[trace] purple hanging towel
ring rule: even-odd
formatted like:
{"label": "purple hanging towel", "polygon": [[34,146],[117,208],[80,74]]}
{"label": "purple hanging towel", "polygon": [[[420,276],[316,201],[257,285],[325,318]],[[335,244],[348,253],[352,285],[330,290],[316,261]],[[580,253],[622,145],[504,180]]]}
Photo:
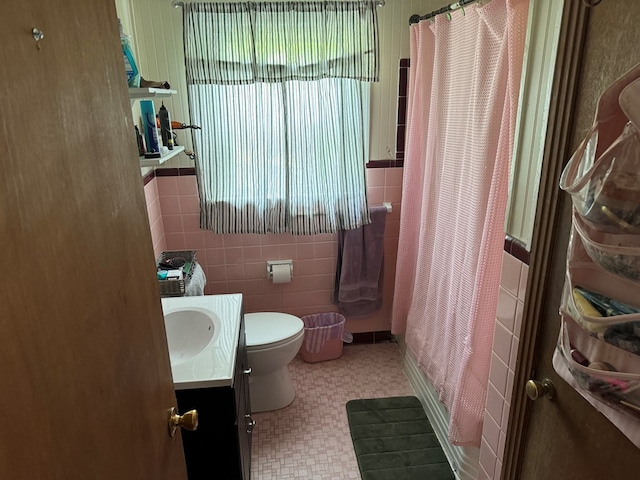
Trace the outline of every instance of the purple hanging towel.
{"label": "purple hanging towel", "polygon": [[334,296],[334,303],[338,304],[343,314],[348,317],[363,316],[373,313],[381,307],[382,301],[383,260],[385,223],[387,211],[384,206],[370,207],[371,223],[353,230],[341,230],[338,236],[339,248],[337,262]]}

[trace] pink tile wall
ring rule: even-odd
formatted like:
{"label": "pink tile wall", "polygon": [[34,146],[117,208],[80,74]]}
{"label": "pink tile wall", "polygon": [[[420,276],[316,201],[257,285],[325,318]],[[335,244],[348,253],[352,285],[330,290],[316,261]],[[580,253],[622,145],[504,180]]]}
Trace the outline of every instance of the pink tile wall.
{"label": "pink tile wall", "polygon": [[144,191],[151,233],[154,253],[154,258],[157,258],[161,252],[167,250],[166,245],[163,220],[157,186],[157,181],[155,177],[151,181],[144,186]]}
{"label": "pink tile wall", "polygon": [[488,388],[480,455],[480,464],[478,480],[499,480],[501,472],[516,362],[529,266],[504,251],[501,281],[496,317],[490,377]]}
{"label": "pink tile wall", "polygon": [[[145,187],[145,193],[151,183],[157,184],[158,202],[162,229],[156,228],[159,238],[154,237],[154,251],[157,243],[164,250],[192,249],[197,251],[197,257],[207,276],[206,294],[243,292],[245,311],[280,311],[300,316],[305,314],[337,310],[336,306],[331,302],[337,254],[337,234],[326,234],[311,236],[295,236],[287,234],[255,235],[251,234],[221,235],[199,229],[199,209],[196,176],[182,176],[158,177]],[[366,170],[370,206],[391,201],[393,210],[386,219],[383,303],[381,310],[370,316],[347,320],[347,329],[353,333],[389,330],[399,231],[402,176],[402,168],[371,168]],[[293,259],[294,276],[290,284],[274,284],[267,280],[266,260]],[[147,197],[148,209],[154,205],[154,199],[152,191]]]}

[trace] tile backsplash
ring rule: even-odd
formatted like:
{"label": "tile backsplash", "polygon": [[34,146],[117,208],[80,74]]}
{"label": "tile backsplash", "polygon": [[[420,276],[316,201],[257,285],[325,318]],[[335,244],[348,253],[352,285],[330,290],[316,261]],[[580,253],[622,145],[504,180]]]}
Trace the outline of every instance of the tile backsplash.
{"label": "tile backsplash", "polygon": [[[483,431],[480,454],[479,480],[500,480],[511,399],[521,328],[529,266],[521,259],[506,251],[504,251],[501,280],[496,316],[490,377],[487,392]],[[528,253],[524,259],[528,260]]]}
{"label": "tile backsplash", "polygon": [[[337,253],[337,234],[324,234],[308,236],[296,236],[288,234],[219,234],[199,229],[199,205],[196,178],[192,170],[174,169],[170,172],[160,172],[144,186],[155,256],[166,250],[196,250],[198,260],[205,272],[207,279],[206,294],[243,293],[245,312],[280,311],[300,316],[306,314],[338,310],[332,301]],[[381,310],[369,316],[347,320],[347,329],[353,332],[389,331],[400,220],[400,208],[402,184],[402,168],[369,168],[367,172],[368,198],[370,206],[388,202],[392,203],[392,212],[388,214],[385,232],[383,304]],[[286,284],[273,284],[267,279],[266,260],[293,259],[293,280]]]}

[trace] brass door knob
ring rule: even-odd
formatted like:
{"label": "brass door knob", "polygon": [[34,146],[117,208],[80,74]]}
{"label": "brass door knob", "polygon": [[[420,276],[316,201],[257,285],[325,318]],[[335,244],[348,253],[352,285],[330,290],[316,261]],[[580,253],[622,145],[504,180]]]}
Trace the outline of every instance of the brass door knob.
{"label": "brass door knob", "polygon": [[195,410],[191,410],[182,415],[178,415],[176,407],[169,408],[169,432],[171,437],[175,436],[176,431],[178,427],[186,430],[193,431],[197,429],[198,425],[198,412]]}
{"label": "brass door knob", "polygon": [[526,393],[528,397],[532,400],[536,400],[540,398],[545,397],[550,400],[554,397],[555,393],[555,389],[550,379],[546,378],[542,382],[532,379],[527,381],[526,386]]}

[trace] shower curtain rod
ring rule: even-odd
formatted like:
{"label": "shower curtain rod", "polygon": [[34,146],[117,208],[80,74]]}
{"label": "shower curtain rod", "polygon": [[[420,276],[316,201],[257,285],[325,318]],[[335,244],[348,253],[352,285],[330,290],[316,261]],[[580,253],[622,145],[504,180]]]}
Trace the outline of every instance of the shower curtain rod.
{"label": "shower curtain rod", "polygon": [[466,5],[479,1],[480,0],[459,0],[459,1],[446,6],[427,14],[421,16],[416,14],[411,16],[409,20],[409,25],[413,24],[418,23],[423,20],[431,19],[440,14],[447,13],[462,8]]}
{"label": "shower curtain rod", "polygon": [[[175,8],[180,8],[184,6],[184,2],[175,0],[172,1],[172,6]],[[375,4],[379,7],[381,7],[385,6],[385,0],[377,0]],[[477,0],[473,0],[475,1]]]}

